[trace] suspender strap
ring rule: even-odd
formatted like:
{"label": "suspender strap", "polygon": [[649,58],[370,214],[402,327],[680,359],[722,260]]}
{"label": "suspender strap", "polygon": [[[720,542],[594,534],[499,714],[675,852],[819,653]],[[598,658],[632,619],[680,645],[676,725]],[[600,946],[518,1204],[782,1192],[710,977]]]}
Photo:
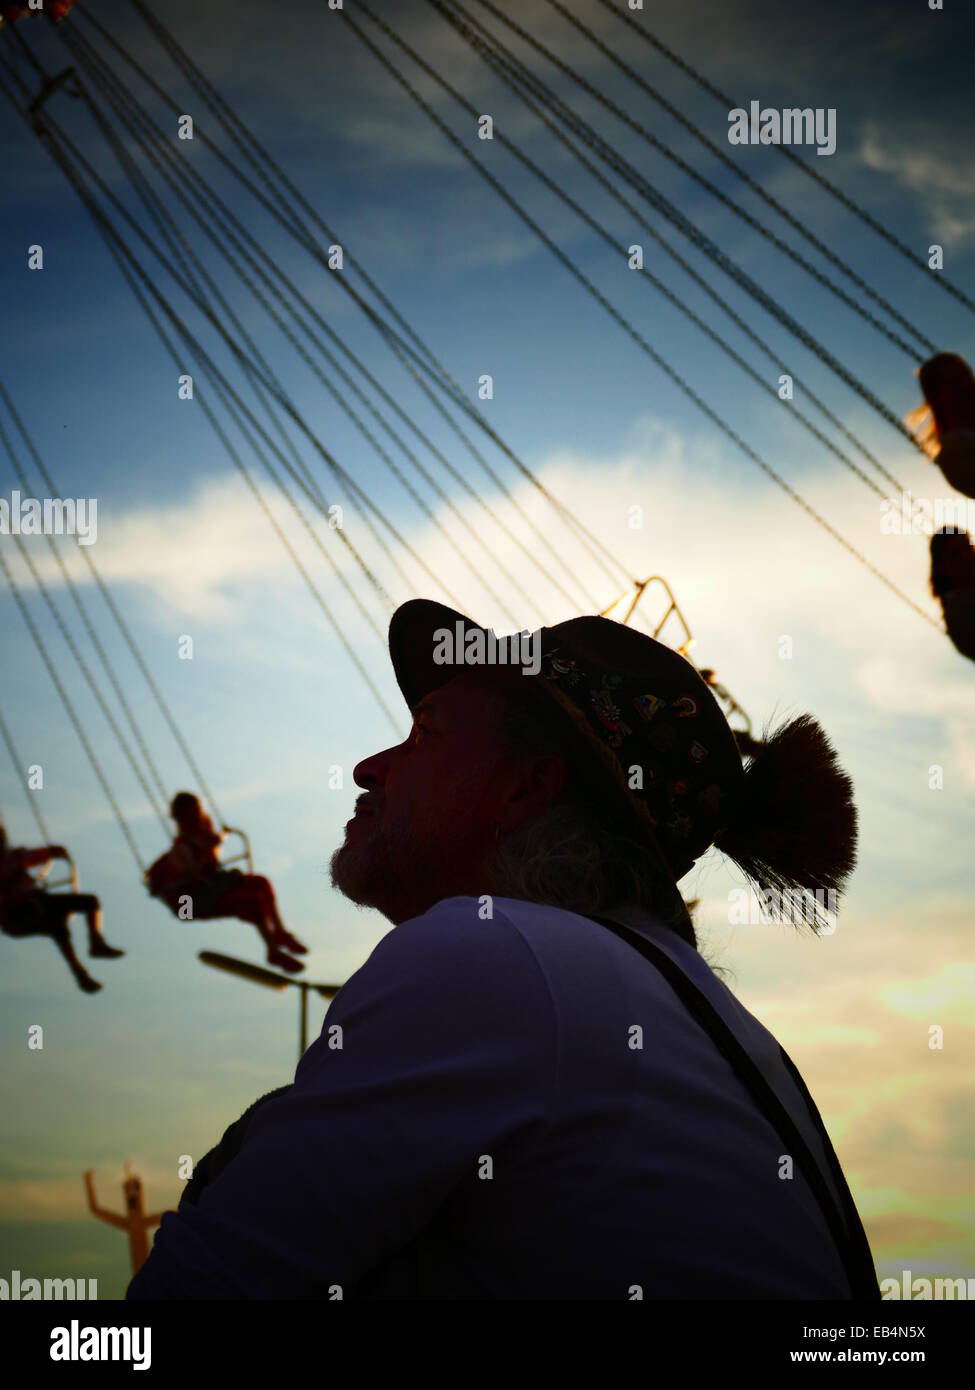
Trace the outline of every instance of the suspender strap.
{"label": "suspender strap", "polygon": [[872,1255],[866,1235],[843,1171],[817,1107],[800,1073],[785,1049],[780,1044],[779,1049],[781,1059],[803,1099],[821,1140],[835,1185],[839,1193],[849,1238],[851,1269],[856,1271],[864,1292],[858,1293],[858,1285],[854,1284],[854,1295],[874,1300],[881,1299]]}
{"label": "suspender strap", "polygon": [[854,1298],[880,1300],[880,1293],[870,1249],[856,1207],[817,1108],[794,1064],[781,1047],[782,1061],[798,1088],[821,1140],[843,1208],[842,1220],[818,1165],[794,1121],[770,1083],[710,1000],[665,951],[638,932],[606,917],[591,918],[637,950],[659,970],[695,1020],[717,1046],[784,1143],[806,1179],[824,1215],[850,1281]]}

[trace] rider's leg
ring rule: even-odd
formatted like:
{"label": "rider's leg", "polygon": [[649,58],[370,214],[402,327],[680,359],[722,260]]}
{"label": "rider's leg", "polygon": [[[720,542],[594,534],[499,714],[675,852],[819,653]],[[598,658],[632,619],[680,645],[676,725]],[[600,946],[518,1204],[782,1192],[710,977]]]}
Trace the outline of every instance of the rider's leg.
{"label": "rider's leg", "polygon": [[91,977],[77,956],[71,938],[66,917],[59,912],[55,917],[53,913],[44,933],[50,936],[68,965],[79,987],[86,993],[94,993],[101,989],[102,985]]}
{"label": "rider's leg", "polygon": [[58,895],[58,900],[63,909],[66,917],[74,913],[81,913],[85,915],[88,931],[89,956],[101,958],[115,958],[125,955],[123,951],[108,945],[102,934],[102,913],[99,899],[93,894],[81,893]]}
{"label": "rider's leg", "polygon": [[[295,973],[303,967],[282,949],[290,943],[274,929],[272,916],[268,910],[268,881],[252,875],[243,875],[219,900],[213,915],[236,917],[253,925],[257,928],[267,949],[267,962],[277,965],[291,973]],[[267,885],[266,890],[261,884]]]}
{"label": "rider's leg", "polygon": [[267,878],[259,876],[253,876],[254,885],[260,885],[260,891],[263,897],[267,919],[271,923],[277,939],[280,943],[292,951],[303,954],[307,952],[307,947],[285,927],[279,913],[273,887]]}

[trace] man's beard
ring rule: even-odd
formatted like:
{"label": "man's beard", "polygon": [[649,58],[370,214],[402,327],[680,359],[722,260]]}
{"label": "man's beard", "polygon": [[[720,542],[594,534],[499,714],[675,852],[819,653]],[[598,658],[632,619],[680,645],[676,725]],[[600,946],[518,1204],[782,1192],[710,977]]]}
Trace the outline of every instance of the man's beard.
{"label": "man's beard", "polygon": [[436,900],[432,892],[438,876],[432,858],[442,865],[442,850],[416,831],[414,821],[405,828],[389,832],[379,825],[358,843],[344,842],[333,854],[330,865],[331,885],[359,906],[376,907],[387,915],[392,902],[412,902],[425,884],[430,894],[430,903]]}
{"label": "man's beard", "polygon": [[469,764],[464,777],[440,788],[436,805],[414,805],[391,824],[384,815],[367,835],[360,833],[350,841],[349,836],[333,855],[330,864],[331,885],[356,904],[376,908],[396,924],[422,912],[445,897],[485,889],[459,886],[453,870],[456,864],[470,860],[471,808],[477,802],[495,766],[496,756],[492,752]]}

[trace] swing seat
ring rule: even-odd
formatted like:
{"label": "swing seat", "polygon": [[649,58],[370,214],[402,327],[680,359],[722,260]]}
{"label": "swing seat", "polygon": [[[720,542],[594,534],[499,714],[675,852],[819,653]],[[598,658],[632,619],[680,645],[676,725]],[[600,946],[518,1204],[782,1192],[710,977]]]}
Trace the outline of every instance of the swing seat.
{"label": "swing seat", "polygon": [[[227,869],[222,866],[203,878],[182,880],[179,884],[167,886],[163,891],[154,894],[178,920],[192,920],[207,921],[232,918],[237,914],[222,909],[221,905],[229,892],[242,877],[241,870],[234,868]],[[190,918],[183,918],[180,914],[184,898],[192,900],[192,912]]]}
{"label": "swing seat", "polygon": [[[158,898],[173,912],[178,911],[167,899],[190,891],[194,883],[205,883],[206,880],[189,880],[183,870],[174,869],[171,858],[172,850],[167,850],[143,873],[143,882],[150,896]],[[239,864],[246,866],[246,873],[254,874],[249,836],[241,829],[224,826],[223,831],[226,836],[236,836],[241,844],[229,855],[221,858],[218,872],[224,873]]]}
{"label": "swing seat", "polygon": [[944,434],[935,460],[949,484],[969,498],[975,498],[975,429],[957,429]]}
{"label": "swing seat", "polygon": [[959,653],[975,662],[975,589],[965,589],[946,593],[942,601],[943,610],[948,636]]}
{"label": "swing seat", "polygon": [[254,873],[249,837],[244,830],[224,825],[223,829],[225,836],[236,836],[240,843],[237,848],[228,855],[221,855],[221,867],[226,868],[238,864],[246,864],[246,871],[249,875]]}

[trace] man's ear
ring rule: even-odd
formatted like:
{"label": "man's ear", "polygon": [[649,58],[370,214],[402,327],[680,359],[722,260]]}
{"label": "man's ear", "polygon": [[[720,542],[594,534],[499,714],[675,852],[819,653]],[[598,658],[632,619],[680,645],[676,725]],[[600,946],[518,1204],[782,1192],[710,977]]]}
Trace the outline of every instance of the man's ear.
{"label": "man's ear", "polygon": [[516,776],[512,778],[508,791],[496,813],[496,821],[502,832],[511,831],[534,819],[560,800],[568,780],[568,764],[562,754],[531,754],[519,760]]}

